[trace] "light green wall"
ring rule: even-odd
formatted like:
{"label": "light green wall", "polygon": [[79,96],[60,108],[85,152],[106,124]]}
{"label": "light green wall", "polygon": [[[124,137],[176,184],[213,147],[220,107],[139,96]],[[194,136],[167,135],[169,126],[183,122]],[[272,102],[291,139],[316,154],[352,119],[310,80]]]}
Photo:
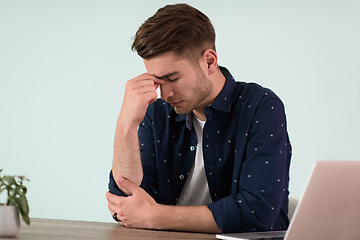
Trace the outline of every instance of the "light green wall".
{"label": "light green wall", "polygon": [[[0,168],[4,168],[4,174],[24,174],[32,181],[27,184],[31,217],[105,221],[112,221],[108,212],[105,194],[107,190],[108,173],[111,166],[115,125],[121,105],[125,81],[146,71],[141,60],[130,48],[133,35],[142,22],[169,1],[120,1],[96,0],[80,1],[0,0]],[[360,154],[358,150],[360,131],[359,123],[360,83],[360,1],[323,1],[256,0],[252,1],[216,1],[194,0],[187,2],[200,9],[211,18],[217,33],[217,47],[221,65],[228,67],[237,80],[257,82],[274,90],[284,101],[287,113],[289,132],[293,147],[290,190],[292,195],[299,198],[313,162],[326,159],[360,160]]]}

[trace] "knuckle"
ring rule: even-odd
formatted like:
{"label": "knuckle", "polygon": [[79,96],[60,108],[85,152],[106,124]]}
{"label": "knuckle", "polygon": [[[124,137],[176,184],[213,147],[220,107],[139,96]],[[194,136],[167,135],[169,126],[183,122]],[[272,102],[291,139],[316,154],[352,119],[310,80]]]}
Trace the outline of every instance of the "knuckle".
{"label": "knuckle", "polygon": [[125,216],[125,213],[123,209],[119,209],[117,212],[117,215],[121,217],[122,219],[123,220]]}
{"label": "knuckle", "polygon": [[116,204],[116,206],[121,208],[125,206],[124,205],[123,201],[119,200],[118,200]]}
{"label": "knuckle", "polygon": [[132,90],[134,88],[133,85],[134,85],[132,80],[128,80],[130,81],[127,81],[125,85],[126,89],[128,89]]}

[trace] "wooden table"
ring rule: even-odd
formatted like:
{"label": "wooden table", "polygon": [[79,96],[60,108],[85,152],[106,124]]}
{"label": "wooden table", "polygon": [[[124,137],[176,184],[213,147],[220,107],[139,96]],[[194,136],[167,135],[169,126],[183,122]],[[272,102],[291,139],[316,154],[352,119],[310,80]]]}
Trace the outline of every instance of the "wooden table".
{"label": "wooden table", "polygon": [[[154,239],[152,240],[163,239],[169,240],[176,239],[199,239],[214,240],[216,239],[215,234],[207,234],[183,232],[161,231],[153,230],[135,229],[123,227],[116,223],[92,222],[81,221],[63,220],[32,218],[29,226],[22,222],[20,231],[14,239],[27,240],[61,240],[65,239],[78,240],[92,239],[101,240],[118,240],[122,239],[137,240],[143,240]],[[9,238],[0,238],[3,239],[9,240]]]}

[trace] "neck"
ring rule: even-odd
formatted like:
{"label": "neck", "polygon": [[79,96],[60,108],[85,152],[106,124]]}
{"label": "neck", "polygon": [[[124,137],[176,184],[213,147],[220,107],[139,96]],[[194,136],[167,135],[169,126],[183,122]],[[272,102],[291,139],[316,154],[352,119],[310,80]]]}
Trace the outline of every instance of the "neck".
{"label": "neck", "polygon": [[200,120],[202,121],[206,121],[206,118],[203,107],[201,110],[202,111],[193,110],[193,114]]}

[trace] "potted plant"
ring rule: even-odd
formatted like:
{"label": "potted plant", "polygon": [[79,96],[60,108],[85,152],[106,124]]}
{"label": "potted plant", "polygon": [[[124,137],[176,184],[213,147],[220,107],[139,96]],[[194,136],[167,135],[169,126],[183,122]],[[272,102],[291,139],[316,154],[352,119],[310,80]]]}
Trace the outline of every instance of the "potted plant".
{"label": "potted plant", "polygon": [[25,223],[29,225],[30,223],[30,219],[28,215],[29,211],[28,203],[25,195],[28,189],[22,184],[25,180],[30,181],[23,176],[1,176],[2,168],[0,171],[0,194],[3,192],[7,192],[7,197],[5,203],[0,203],[0,237],[14,237],[19,232],[20,228],[19,211]]}

